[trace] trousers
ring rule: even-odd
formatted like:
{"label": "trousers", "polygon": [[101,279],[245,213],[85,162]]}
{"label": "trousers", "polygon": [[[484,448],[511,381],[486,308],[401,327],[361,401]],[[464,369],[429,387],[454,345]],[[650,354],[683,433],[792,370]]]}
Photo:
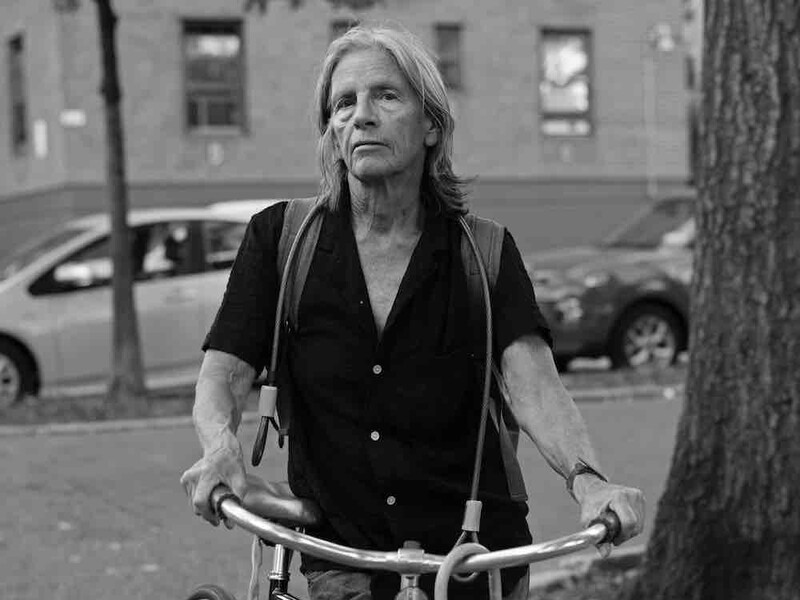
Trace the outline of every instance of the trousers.
{"label": "trousers", "polygon": [[[310,600],[392,600],[399,590],[399,576],[390,575],[385,576],[361,572],[355,572],[335,570],[326,571],[309,571],[305,572]],[[502,600],[526,600],[529,590],[529,572],[526,572],[509,593]],[[460,585],[451,581],[449,592],[450,596],[457,599],[463,598],[465,594],[454,591],[453,585]],[[433,600],[432,577],[428,576],[430,586],[421,586],[431,588],[427,591],[429,600]],[[485,575],[483,578],[483,598],[488,598],[488,588]],[[480,592],[471,591],[470,598],[481,597]]]}

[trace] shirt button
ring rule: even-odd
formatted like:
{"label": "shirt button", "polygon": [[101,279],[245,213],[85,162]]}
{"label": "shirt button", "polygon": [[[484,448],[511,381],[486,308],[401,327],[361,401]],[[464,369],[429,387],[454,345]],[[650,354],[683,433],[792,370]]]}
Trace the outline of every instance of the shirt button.
{"label": "shirt button", "polygon": [[382,372],[382,366],[379,364],[377,364],[373,366],[372,370],[375,375],[380,375]]}
{"label": "shirt button", "polygon": [[372,431],[370,435],[371,439],[374,441],[378,441],[380,438],[380,433],[377,431]]}
{"label": "shirt button", "polygon": [[386,500],[387,505],[391,506],[395,505],[396,501],[396,497],[389,495]]}

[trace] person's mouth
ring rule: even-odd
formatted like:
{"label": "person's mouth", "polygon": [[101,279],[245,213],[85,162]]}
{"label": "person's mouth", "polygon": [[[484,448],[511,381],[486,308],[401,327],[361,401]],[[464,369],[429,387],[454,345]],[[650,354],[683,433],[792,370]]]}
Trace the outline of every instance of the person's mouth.
{"label": "person's mouth", "polygon": [[360,148],[374,148],[384,146],[382,143],[374,141],[362,141],[355,143],[353,147],[353,151],[354,151]]}

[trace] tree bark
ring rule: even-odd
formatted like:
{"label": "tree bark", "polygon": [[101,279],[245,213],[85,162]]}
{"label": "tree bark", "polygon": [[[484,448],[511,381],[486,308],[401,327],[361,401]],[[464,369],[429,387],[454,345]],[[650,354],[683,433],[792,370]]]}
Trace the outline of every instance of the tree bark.
{"label": "tree bark", "polygon": [[119,81],[115,34],[117,19],[110,0],[95,0],[97,8],[102,66],[101,94],[104,100],[106,120],[106,162],[111,221],[110,243],[113,266],[112,293],[113,301],[113,344],[112,369],[107,397],[109,405],[123,405],[146,396],[133,288],[133,267],[131,257],[130,233],[127,223],[128,200],[125,165],[124,134],[121,106],[122,95]]}
{"label": "tree bark", "polygon": [[706,0],[699,204],[687,395],[668,481],[660,502],[642,573],[632,592],[632,599],[729,600],[800,599],[800,0]]}

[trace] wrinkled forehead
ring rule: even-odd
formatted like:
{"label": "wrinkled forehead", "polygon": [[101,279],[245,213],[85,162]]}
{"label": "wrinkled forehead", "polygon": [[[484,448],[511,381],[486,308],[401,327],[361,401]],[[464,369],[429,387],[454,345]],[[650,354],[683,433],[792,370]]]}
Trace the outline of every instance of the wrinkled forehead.
{"label": "wrinkled forehead", "polygon": [[328,97],[328,104],[335,95],[345,89],[351,88],[360,84],[391,85],[405,87],[413,91],[413,85],[396,59],[389,51],[381,47],[360,47],[347,50],[336,63],[331,73]]}

